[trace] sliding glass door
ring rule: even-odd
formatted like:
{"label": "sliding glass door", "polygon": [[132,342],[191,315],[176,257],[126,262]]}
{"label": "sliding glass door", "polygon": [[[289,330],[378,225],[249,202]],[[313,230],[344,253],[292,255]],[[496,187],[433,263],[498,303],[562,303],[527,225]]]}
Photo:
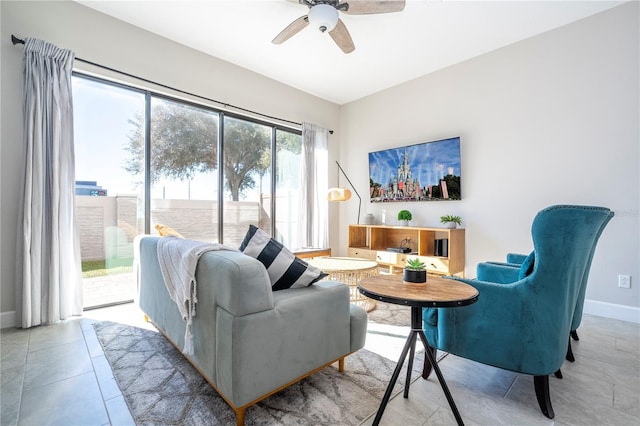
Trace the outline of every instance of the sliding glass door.
{"label": "sliding glass door", "polygon": [[292,249],[302,211],[299,206],[303,177],[300,171],[302,139],[298,131],[226,113],[195,103],[82,75],[77,73],[73,78],[76,161],[76,211],[79,222],[82,256],[85,309],[133,300],[136,286],[132,270],[134,237],[145,232],[155,234],[155,225],[164,225],[172,228],[186,238],[238,247],[251,224],[258,226]]}
{"label": "sliding glass door", "polygon": [[217,163],[218,113],[197,106],[156,97],[151,97],[150,138],[150,209],[151,232],[159,224],[171,227],[186,238],[218,243],[218,167]]}
{"label": "sliding glass door", "polygon": [[84,308],[89,308],[133,300],[135,293],[135,282],[132,271],[133,257],[133,240],[135,236],[144,232],[143,197],[144,184],[129,170],[133,165],[130,153],[130,137],[135,128],[136,118],[144,116],[145,98],[143,93],[86,78],[73,77],[75,158],[76,168],[76,213],[79,227],[83,277]]}
{"label": "sliding glass door", "polygon": [[232,247],[238,247],[242,241],[250,224],[255,225],[269,233],[272,231],[271,220],[273,216],[271,206],[271,128],[263,125],[235,118],[225,117],[224,121],[223,156],[223,176],[225,189],[223,207],[224,237],[224,243]]}

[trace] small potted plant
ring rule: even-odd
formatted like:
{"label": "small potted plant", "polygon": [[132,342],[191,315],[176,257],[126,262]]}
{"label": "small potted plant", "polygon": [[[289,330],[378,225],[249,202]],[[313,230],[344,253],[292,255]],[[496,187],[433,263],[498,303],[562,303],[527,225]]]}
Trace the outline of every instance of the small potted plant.
{"label": "small potted plant", "polygon": [[426,268],[424,263],[420,259],[416,257],[407,260],[404,270],[403,278],[405,282],[418,283],[425,283],[427,278],[426,275]]}
{"label": "small potted plant", "polygon": [[462,220],[460,216],[450,215],[445,215],[440,217],[440,219],[441,223],[445,225],[446,228],[451,228],[451,229],[455,228],[459,225],[461,225]]}
{"label": "small potted plant", "polygon": [[412,215],[410,211],[406,210],[400,210],[397,217],[400,222],[402,226],[408,226],[408,222],[412,219]]}

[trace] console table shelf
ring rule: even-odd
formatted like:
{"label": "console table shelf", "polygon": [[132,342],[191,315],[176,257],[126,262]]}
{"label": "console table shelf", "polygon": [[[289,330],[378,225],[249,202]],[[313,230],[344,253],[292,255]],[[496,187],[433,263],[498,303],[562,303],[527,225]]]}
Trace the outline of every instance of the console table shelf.
{"label": "console table shelf", "polygon": [[[362,258],[376,261],[379,265],[389,267],[390,272],[394,273],[396,268],[404,268],[407,258],[419,257],[426,265],[428,273],[443,275],[457,275],[464,276],[465,252],[465,230],[461,229],[410,227],[378,225],[349,225],[348,248],[348,256]],[[411,251],[407,253],[402,253],[387,251],[387,248],[408,247]]]}

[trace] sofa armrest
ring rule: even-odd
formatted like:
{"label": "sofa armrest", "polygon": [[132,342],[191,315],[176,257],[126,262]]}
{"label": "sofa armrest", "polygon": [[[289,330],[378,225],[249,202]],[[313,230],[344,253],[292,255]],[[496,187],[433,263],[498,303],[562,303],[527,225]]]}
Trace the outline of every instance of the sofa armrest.
{"label": "sofa armrest", "polygon": [[[204,254],[200,259],[196,271],[196,281],[198,286],[210,286],[215,289],[215,303],[234,316],[241,316],[273,309],[274,305],[273,293],[267,271],[263,264],[257,260],[240,252],[230,251],[213,251]],[[208,302],[200,298],[198,302],[201,305]]]}
{"label": "sofa armrest", "polygon": [[[277,389],[315,369],[350,353],[352,340],[363,341],[362,336],[352,336],[349,288],[344,284],[334,281],[322,281],[308,287],[282,290],[274,293],[275,305],[274,309],[240,317],[232,315],[224,309],[217,309],[216,328],[216,387],[236,405],[242,406],[271,391]],[[365,328],[358,328],[359,333],[366,334]]]}

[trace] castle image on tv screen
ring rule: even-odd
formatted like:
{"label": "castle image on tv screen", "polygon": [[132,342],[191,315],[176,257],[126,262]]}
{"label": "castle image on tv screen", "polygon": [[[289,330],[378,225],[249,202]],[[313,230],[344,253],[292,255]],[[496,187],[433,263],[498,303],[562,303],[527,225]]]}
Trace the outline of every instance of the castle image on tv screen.
{"label": "castle image on tv screen", "polygon": [[460,173],[460,137],[447,139],[369,153],[370,202],[427,201],[460,200],[461,196]]}

